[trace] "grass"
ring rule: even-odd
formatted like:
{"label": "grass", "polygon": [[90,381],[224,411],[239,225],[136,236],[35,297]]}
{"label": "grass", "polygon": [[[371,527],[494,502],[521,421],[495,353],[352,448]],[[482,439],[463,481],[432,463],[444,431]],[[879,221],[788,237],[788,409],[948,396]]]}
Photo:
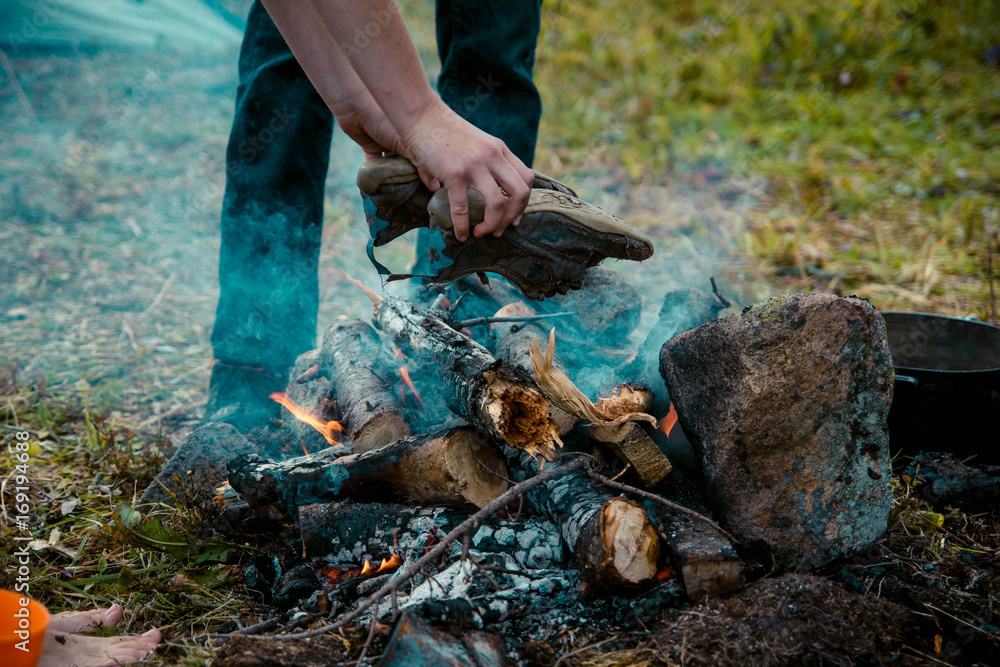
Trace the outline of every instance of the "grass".
{"label": "grass", "polygon": [[[666,288],[679,285],[706,287],[713,274],[726,294],[742,305],[788,291],[820,290],[865,296],[883,310],[924,310],[996,321],[988,265],[997,261],[1000,214],[1000,77],[994,48],[1000,5],[984,0],[953,2],[869,0],[830,3],[699,0],[629,3],[563,0],[546,3],[535,74],[545,105],[536,166],[573,184],[583,195],[645,229],[657,241],[657,255],[641,266],[617,265],[644,293],[652,314]],[[235,86],[235,53],[206,57],[105,52],[87,55],[55,54],[10,58],[37,122],[25,111],[6,77],[0,77],[0,283],[0,407],[0,471],[13,470],[7,447],[19,428],[32,432],[33,593],[55,611],[121,600],[129,609],[123,632],[158,624],[173,641],[254,613],[238,574],[249,548],[197,562],[205,551],[166,548],[150,534],[188,543],[203,539],[198,513],[185,507],[165,523],[166,533],[135,533],[116,508],[130,505],[198,418],[212,359],[208,339],[214,313],[223,158]],[[373,279],[361,249],[365,239],[352,182],[360,158],[339,134],[327,189],[320,327],[342,314],[363,317],[368,309],[340,277],[340,268]],[[896,479],[897,512],[885,543],[899,555],[932,563],[940,572],[972,550],[996,554],[996,520],[928,506]],[[622,664],[656,656],[656,647],[631,644],[578,654],[569,664]],[[436,70],[429,3],[404,8],[429,71]],[[186,647],[155,658],[159,664],[211,663],[213,651]],[[391,248],[390,266],[405,265],[408,249]],[[976,604],[993,609],[998,601],[995,584]],[[0,528],[8,541],[15,529],[5,516]],[[11,568],[2,567],[0,585],[11,586]],[[945,586],[930,569],[919,575]]]}
{"label": "grass", "polygon": [[[593,170],[617,172],[630,188],[688,185],[703,191],[713,174],[763,182],[764,195],[747,217],[738,246],[775,290],[857,292],[883,309],[929,310],[996,320],[989,300],[988,249],[997,247],[1000,164],[1000,98],[996,54],[987,62],[1000,20],[1000,9],[992,2],[944,3],[890,0],[829,2],[647,2],[624,7],[612,2],[556,2],[548,5],[537,71],[546,104],[540,165],[582,176]],[[641,205],[632,217],[652,228],[661,224],[663,211]]]}

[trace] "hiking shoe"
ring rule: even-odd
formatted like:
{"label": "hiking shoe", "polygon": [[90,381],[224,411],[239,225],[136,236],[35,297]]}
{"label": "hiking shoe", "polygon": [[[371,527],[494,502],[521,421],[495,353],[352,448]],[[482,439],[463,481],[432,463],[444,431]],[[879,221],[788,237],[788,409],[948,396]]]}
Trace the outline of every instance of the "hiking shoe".
{"label": "hiking shoe", "polygon": [[[430,277],[434,282],[446,282],[474,273],[497,273],[517,285],[527,298],[536,300],[582,288],[584,272],[609,257],[641,261],[649,258],[654,250],[652,242],[643,234],[618,218],[572,195],[556,191],[537,189],[531,191],[528,204],[518,226],[508,226],[499,238],[489,235],[479,238],[470,236],[466,242],[459,242],[453,233],[448,192],[442,187],[428,203],[432,234],[439,229],[444,242],[442,256],[435,257],[436,249],[431,248],[431,267],[438,270]],[[469,190],[470,227],[482,220],[485,212],[484,202],[475,191]]]}
{"label": "hiking shoe", "polygon": [[[358,171],[357,181],[364,203],[364,208],[374,246],[381,246],[413,229],[429,226],[427,207],[433,194],[419,179],[417,168],[407,159],[401,156],[384,156],[367,160]],[[535,178],[533,188],[544,189],[575,195],[572,189],[555,179],[534,170]]]}
{"label": "hiking shoe", "polygon": [[271,393],[284,391],[287,384],[287,374],[256,368],[216,363],[212,370],[209,389],[209,397],[201,423],[217,422],[231,424],[243,434],[254,428],[266,426],[271,419],[280,417],[280,405],[268,397]]}

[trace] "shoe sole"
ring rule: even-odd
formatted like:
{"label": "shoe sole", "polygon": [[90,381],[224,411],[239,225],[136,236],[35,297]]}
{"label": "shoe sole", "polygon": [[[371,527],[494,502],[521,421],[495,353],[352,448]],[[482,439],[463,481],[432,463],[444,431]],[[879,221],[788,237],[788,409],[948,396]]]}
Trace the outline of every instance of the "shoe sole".
{"label": "shoe sole", "polygon": [[[655,251],[648,237],[618,218],[571,195],[547,190],[533,190],[519,226],[508,227],[501,236],[471,237],[463,244],[454,236],[447,191],[443,189],[434,194],[428,206],[433,229],[441,229],[445,242],[444,254],[453,261],[432,278],[437,282],[446,282],[474,273],[495,272],[515,283],[529,299],[536,300],[582,287],[583,272],[609,257],[639,261],[647,260]],[[476,192],[469,191],[470,226],[481,220],[486,206]]]}

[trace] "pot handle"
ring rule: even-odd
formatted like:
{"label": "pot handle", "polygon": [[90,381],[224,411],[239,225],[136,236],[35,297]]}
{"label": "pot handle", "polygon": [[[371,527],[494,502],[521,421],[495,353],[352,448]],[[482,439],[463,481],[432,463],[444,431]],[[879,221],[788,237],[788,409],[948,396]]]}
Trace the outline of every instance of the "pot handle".
{"label": "pot handle", "polygon": [[906,383],[912,385],[913,388],[917,388],[919,385],[918,379],[912,376],[905,375],[901,375],[897,374],[895,377],[895,381]]}

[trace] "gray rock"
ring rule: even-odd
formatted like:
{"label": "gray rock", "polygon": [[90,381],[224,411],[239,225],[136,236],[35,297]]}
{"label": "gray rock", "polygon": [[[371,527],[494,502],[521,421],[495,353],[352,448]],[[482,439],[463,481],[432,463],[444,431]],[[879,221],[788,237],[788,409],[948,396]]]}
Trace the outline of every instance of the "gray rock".
{"label": "gray rock", "polygon": [[802,571],[863,550],[886,530],[891,503],[890,462],[886,421],[892,396],[893,370],[882,317],[867,301],[820,293],[776,298],[706,324],[672,339],[661,350],[661,371],[685,432],[691,439],[703,469],[709,501],[720,523],[747,545],[766,546],[780,566]]}
{"label": "gray rock", "polygon": [[258,449],[239,433],[232,425],[224,423],[208,423],[194,430],[166,464],[159,474],[144,492],[139,504],[165,503],[172,506],[176,504],[171,493],[182,499],[186,497],[196,503],[210,502],[215,493],[215,489],[227,480],[227,463],[235,457],[253,452]]}

